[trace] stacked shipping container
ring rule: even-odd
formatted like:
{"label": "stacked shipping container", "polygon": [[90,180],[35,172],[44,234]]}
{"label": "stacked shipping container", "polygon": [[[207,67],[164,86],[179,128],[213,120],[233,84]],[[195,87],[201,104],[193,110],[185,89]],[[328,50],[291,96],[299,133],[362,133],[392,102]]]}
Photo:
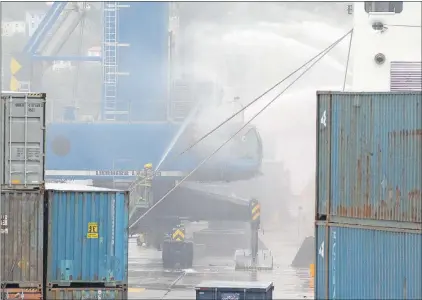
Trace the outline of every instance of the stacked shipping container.
{"label": "stacked shipping container", "polygon": [[42,192],[44,188],[45,144],[45,111],[46,95],[42,93],[28,93],[2,92],[0,107],[0,207],[1,220],[0,237],[0,273],[2,297],[14,297],[18,294],[29,299],[42,296],[44,267],[43,261],[44,249],[44,196]]}
{"label": "stacked shipping container", "polygon": [[64,184],[44,184],[45,130],[45,94],[2,93],[0,114],[1,138],[0,142],[1,164],[1,193],[0,210],[1,214],[0,243],[0,272],[2,298],[23,297],[27,299],[78,299],[99,298],[106,299],[127,299],[128,193],[120,191]]}
{"label": "stacked shipping container", "polygon": [[348,93],[318,92],[317,141],[316,264],[315,299],[422,299],[422,96],[421,92],[407,93]]}
{"label": "stacked shipping container", "polygon": [[45,190],[3,190],[1,196],[2,229],[0,238],[1,256],[1,277],[3,292],[10,294],[20,288],[26,293],[34,292],[25,288],[36,288],[39,293],[43,293],[47,299],[84,299],[91,294],[104,299],[127,299],[128,229],[128,193],[119,191],[66,184],[46,184]]}
{"label": "stacked shipping container", "polygon": [[43,186],[44,182],[45,156],[45,134],[46,94],[42,93],[20,93],[10,92],[6,93],[2,92],[1,96],[0,115],[0,132],[1,136],[0,143],[0,182],[5,188],[14,189],[18,188],[37,189]]}
{"label": "stacked shipping container", "polygon": [[93,294],[96,298],[109,299],[127,299],[128,255],[128,193],[106,189],[65,184],[47,184],[46,199],[48,220],[46,264],[46,293],[47,299],[92,299]]}

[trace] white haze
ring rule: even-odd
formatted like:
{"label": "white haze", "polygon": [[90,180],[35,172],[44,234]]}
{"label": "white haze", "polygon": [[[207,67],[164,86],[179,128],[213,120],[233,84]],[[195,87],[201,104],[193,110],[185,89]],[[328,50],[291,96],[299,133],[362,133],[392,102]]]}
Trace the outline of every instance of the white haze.
{"label": "white haze", "polygon": [[[340,28],[321,21],[299,20],[295,22],[281,23],[259,22],[248,25],[219,25],[196,22],[188,31],[190,47],[192,51],[190,57],[192,67],[198,77],[217,78],[223,84],[226,97],[239,96],[244,105],[252,100],[347,32],[350,28]],[[291,88],[267,110],[252,122],[258,128],[263,139],[265,155],[264,159],[273,159],[282,160],[291,174],[291,191],[298,195],[315,177],[316,90],[342,90],[348,46],[347,38]],[[219,109],[204,111],[198,120],[203,120],[196,125],[199,132],[205,133],[231,114],[233,109]],[[282,86],[245,112],[245,118],[248,119],[279,92],[293,81],[288,79]]]}

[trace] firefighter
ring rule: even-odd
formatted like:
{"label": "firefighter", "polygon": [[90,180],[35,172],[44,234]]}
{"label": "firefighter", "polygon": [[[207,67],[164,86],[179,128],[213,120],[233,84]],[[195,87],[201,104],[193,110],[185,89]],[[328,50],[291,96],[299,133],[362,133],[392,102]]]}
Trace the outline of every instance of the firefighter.
{"label": "firefighter", "polygon": [[144,171],[145,185],[149,187],[150,187],[152,182],[153,174],[152,164],[150,163],[148,163],[144,165]]}

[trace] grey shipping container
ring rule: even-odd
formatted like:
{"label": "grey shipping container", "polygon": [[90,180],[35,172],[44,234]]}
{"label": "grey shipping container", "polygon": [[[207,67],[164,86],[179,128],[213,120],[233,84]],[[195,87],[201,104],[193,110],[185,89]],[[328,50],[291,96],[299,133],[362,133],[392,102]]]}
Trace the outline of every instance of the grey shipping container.
{"label": "grey shipping container", "polygon": [[3,285],[14,287],[32,287],[41,288],[43,281],[43,254],[44,236],[43,231],[44,223],[44,196],[42,191],[23,191],[13,190],[7,191],[3,190],[1,193],[0,210],[1,218],[0,241],[0,278]]}
{"label": "grey shipping container", "polygon": [[0,115],[1,138],[0,139],[0,184],[15,187],[13,188],[32,187],[37,187],[44,183],[45,157],[45,131],[46,93],[41,93],[2,92],[1,96]]}
{"label": "grey shipping container", "polygon": [[273,299],[273,294],[274,286],[272,282],[261,282],[221,281],[207,281],[202,283],[196,287],[196,299],[199,300],[269,300]]}
{"label": "grey shipping container", "polygon": [[422,224],[422,92],[366,92],[362,93],[318,92],[317,125],[317,189],[316,220],[327,219],[334,222],[344,219],[362,218],[373,221],[382,220],[391,222],[391,226],[406,226],[415,223]]}
{"label": "grey shipping container", "polygon": [[85,288],[48,288],[46,294],[46,299],[51,300],[57,299],[64,300],[72,300],[95,299],[125,300],[128,299],[128,292],[126,288],[100,288],[96,287],[92,288]]}
{"label": "grey shipping container", "polygon": [[[316,225],[316,247],[315,290],[315,299],[422,299],[422,229],[417,230],[359,225],[349,225],[337,223],[329,223],[325,221],[318,221]],[[365,224],[368,220],[362,219],[356,220],[357,223]]]}

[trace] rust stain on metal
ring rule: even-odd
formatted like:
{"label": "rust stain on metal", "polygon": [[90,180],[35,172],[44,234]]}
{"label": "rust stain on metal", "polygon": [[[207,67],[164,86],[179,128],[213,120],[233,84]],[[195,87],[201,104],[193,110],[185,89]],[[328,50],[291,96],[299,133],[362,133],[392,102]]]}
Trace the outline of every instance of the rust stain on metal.
{"label": "rust stain on metal", "polygon": [[357,185],[356,190],[357,188],[356,195],[361,195],[362,177],[363,174],[362,169],[362,163],[361,159],[358,159],[357,164]]}
{"label": "rust stain on metal", "polygon": [[368,218],[373,216],[373,209],[371,204],[364,204],[360,207],[356,206],[348,207],[341,205],[337,207],[337,215],[343,217],[349,217],[364,218]]}
{"label": "rust stain on metal", "polygon": [[422,129],[416,129],[414,130],[407,130],[393,131],[389,133],[389,136],[394,138],[397,137],[418,137],[416,136],[422,137]]}
{"label": "rust stain on metal", "polygon": [[422,223],[422,193],[420,190],[414,189],[407,194],[409,206],[402,208],[406,211],[401,210],[401,204],[403,194],[398,186],[394,190],[390,188],[388,192],[387,200],[379,200],[376,205],[369,203],[369,199],[365,204],[350,206],[341,205],[337,206],[335,210],[337,216],[344,217],[375,219],[388,220],[395,221],[399,218],[403,221]]}
{"label": "rust stain on metal", "polygon": [[396,205],[398,206],[400,205],[401,197],[401,192],[398,186],[396,186],[395,195]]}
{"label": "rust stain on metal", "polygon": [[2,299],[17,299],[34,300],[43,299],[42,292],[40,289],[31,289],[13,288],[9,288],[7,289],[3,289],[2,292],[3,295]]}

